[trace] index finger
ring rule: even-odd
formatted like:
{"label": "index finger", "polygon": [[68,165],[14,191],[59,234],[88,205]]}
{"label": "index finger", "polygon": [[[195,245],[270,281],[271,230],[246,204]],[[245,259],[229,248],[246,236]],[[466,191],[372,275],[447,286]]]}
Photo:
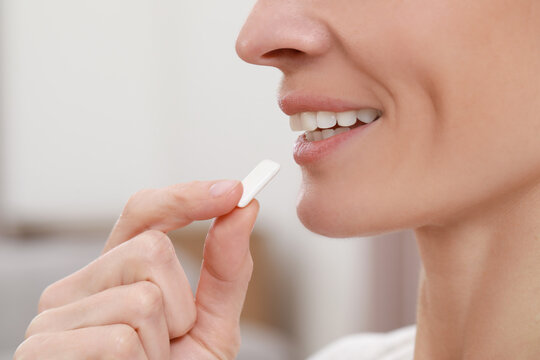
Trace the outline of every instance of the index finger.
{"label": "index finger", "polygon": [[189,225],[192,221],[211,219],[228,213],[234,209],[240,200],[243,191],[241,182],[237,180],[223,180],[219,181],[198,181],[179,184],[159,189],[142,190],[131,197],[124,208],[107,241],[103,253],[147,230],[157,230],[165,233]]}

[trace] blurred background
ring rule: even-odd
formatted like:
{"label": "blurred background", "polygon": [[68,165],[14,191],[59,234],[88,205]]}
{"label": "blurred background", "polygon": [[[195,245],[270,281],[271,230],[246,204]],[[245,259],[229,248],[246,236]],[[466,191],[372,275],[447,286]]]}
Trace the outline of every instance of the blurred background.
{"label": "blurred background", "polygon": [[[282,164],[282,172],[259,197],[262,208],[252,240],[255,269],[242,321],[243,343],[239,359],[301,359],[337,338],[354,332],[385,331],[413,323],[419,264],[412,233],[403,232],[372,238],[338,240],[320,237],[304,229],[295,215],[295,204],[301,173],[292,158],[292,145],[296,136],[289,129],[287,117],[279,111],[275,96],[281,74],[277,70],[244,64],[233,51],[236,37],[255,0],[220,1],[134,0],[0,0],[0,325],[0,359],[10,359],[35,313],[40,293],[49,284],[82,267],[98,256],[107,236],[129,195],[142,188],[157,187],[196,179],[243,178],[261,159],[270,158]],[[174,244],[193,286],[197,283],[202,246],[209,222],[202,222],[173,233]]]}

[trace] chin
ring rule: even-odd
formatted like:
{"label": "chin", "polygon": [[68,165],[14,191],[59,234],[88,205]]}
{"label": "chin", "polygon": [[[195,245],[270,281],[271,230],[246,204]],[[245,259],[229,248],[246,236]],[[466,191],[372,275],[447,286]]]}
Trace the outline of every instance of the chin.
{"label": "chin", "polygon": [[299,197],[296,210],[298,218],[307,229],[317,234],[333,238],[345,238],[371,236],[378,235],[398,230],[394,224],[390,224],[388,220],[392,218],[372,211],[368,212],[365,207],[358,206],[358,203],[349,198],[349,202],[336,199],[331,196],[327,199],[320,193],[314,192],[307,192],[302,190]]}
{"label": "chin", "polygon": [[[440,215],[442,211],[435,211],[437,207],[427,201],[422,201],[422,197],[413,186],[396,188],[396,192],[390,190],[396,187],[390,184],[381,182],[374,182],[360,186],[353,186],[345,181],[334,178],[318,177],[305,175],[300,189],[296,208],[298,218],[307,229],[317,234],[333,238],[345,238],[374,236],[409,229],[413,229],[434,221],[436,214]],[[440,210],[447,207],[448,202],[442,201]],[[419,200],[415,205],[411,207],[412,199]],[[412,190],[406,192],[407,187]],[[420,206],[423,202],[427,206]]]}
{"label": "chin", "polygon": [[315,209],[303,206],[301,202],[297,207],[297,215],[302,224],[309,230],[317,234],[328,237],[337,238],[343,238],[354,237],[356,235],[348,231],[334,222],[330,221],[320,212]]}

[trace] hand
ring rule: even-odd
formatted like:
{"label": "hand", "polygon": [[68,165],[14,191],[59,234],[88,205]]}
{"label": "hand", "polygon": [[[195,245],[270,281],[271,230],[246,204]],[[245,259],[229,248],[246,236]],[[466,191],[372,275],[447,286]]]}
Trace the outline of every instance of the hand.
{"label": "hand", "polygon": [[[196,182],[155,190],[145,190],[134,195],[127,203],[108,240],[100,257],[79,271],[49,286],[41,296],[37,315],[28,327],[25,340],[16,351],[15,359],[147,359],[151,360],[176,359],[234,359],[240,344],[239,319],[253,266],[249,245],[249,239],[259,208],[256,200],[243,210],[236,207],[242,193],[241,182]],[[195,298],[167,233],[197,220],[215,218],[206,238],[203,263],[198,287]]]}

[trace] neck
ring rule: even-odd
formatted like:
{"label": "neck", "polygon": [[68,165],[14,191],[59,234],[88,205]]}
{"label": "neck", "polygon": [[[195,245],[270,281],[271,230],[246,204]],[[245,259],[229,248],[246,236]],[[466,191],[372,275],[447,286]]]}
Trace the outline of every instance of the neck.
{"label": "neck", "polygon": [[423,263],[420,284],[417,321],[418,325],[415,355],[415,360],[442,359],[540,359],[540,185],[511,195],[469,213],[451,225],[429,226],[416,229],[416,235]]}

